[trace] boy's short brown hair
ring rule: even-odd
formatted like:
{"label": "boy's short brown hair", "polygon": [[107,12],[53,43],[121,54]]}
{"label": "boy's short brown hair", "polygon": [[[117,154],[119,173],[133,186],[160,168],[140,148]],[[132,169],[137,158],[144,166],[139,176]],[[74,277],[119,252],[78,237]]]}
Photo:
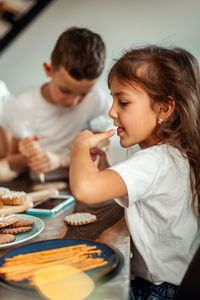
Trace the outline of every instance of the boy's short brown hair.
{"label": "boy's short brown hair", "polygon": [[101,37],[97,34],[85,28],[72,27],[62,33],[57,42],[51,56],[51,62],[54,70],[58,70],[62,66],[67,70],[72,77],[78,80],[85,79],[91,80],[98,78],[102,71],[104,66],[105,58],[105,45]]}

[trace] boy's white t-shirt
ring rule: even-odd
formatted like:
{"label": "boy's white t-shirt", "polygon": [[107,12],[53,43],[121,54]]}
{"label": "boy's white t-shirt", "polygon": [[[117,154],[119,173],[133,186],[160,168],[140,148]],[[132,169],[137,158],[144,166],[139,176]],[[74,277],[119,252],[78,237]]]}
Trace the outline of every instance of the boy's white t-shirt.
{"label": "boy's white t-shirt", "polygon": [[133,242],[133,257],[131,263],[131,268],[132,274],[136,275],[156,284],[167,282],[177,285],[179,285],[190,262],[200,242],[198,223],[198,217],[194,212],[192,205],[192,195],[190,181],[190,169],[188,160],[184,157],[178,149],[168,145],[158,145],[140,151],[134,154],[131,158],[110,168],[115,171],[121,176],[125,183],[129,196],[115,200],[120,204],[125,207],[125,214],[127,223]]}
{"label": "boy's white t-shirt", "polygon": [[[102,90],[95,88],[87,95],[83,101],[76,106],[65,108],[47,102],[43,97],[39,88],[22,94],[16,97],[10,96],[2,98],[2,110],[0,120],[1,125],[13,134],[16,138],[23,138],[28,136],[39,135],[40,139],[39,143],[42,149],[51,151],[51,152],[64,154],[65,153],[70,153],[68,146],[76,135],[81,131],[86,129],[95,130],[96,128],[105,130],[105,123],[110,127],[110,122],[108,118],[108,102]],[[95,128],[91,128],[93,123],[95,124]],[[103,120],[99,118],[103,116]],[[99,124],[97,124],[100,119]]]}

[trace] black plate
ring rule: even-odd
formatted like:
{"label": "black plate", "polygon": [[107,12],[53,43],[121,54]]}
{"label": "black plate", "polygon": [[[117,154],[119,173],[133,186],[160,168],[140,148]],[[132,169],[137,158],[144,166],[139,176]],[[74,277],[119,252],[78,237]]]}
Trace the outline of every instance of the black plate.
{"label": "black plate", "polygon": [[[101,254],[97,256],[104,258],[108,263],[107,265],[87,271],[86,272],[96,283],[102,282],[109,279],[118,273],[121,268],[123,264],[123,258],[121,254],[118,250],[112,248],[104,244],[97,242],[84,240],[72,239],[53,239],[51,240],[46,240],[28,244],[14,249],[9,251],[5,255],[0,258],[0,266],[2,266],[6,258],[10,258],[17,255],[22,254],[30,253],[52,249],[76,245],[81,244],[86,244],[89,246],[96,246],[97,249],[101,250]],[[18,287],[28,289],[33,289],[28,280],[19,282],[15,281],[7,281],[3,278],[1,278],[1,282],[8,287]],[[92,256],[95,257],[95,255]]]}

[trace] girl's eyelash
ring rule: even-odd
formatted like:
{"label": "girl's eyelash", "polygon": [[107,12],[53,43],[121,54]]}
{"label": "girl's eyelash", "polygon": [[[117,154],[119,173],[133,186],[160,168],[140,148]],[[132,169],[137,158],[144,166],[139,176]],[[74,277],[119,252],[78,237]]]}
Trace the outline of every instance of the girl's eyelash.
{"label": "girl's eyelash", "polygon": [[128,104],[128,102],[126,102],[120,101],[120,105],[123,106],[129,105]]}

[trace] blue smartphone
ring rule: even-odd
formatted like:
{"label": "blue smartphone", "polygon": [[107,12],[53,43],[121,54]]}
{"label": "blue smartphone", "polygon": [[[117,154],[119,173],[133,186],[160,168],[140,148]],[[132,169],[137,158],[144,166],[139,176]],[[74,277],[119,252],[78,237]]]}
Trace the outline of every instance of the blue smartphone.
{"label": "blue smartphone", "polygon": [[65,207],[74,202],[75,198],[71,195],[55,195],[43,200],[37,202],[34,206],[35,207],[30,208],[27,210],[26,211],[27,214],[38,215],[51,215],[56,213],[63,209]]}

